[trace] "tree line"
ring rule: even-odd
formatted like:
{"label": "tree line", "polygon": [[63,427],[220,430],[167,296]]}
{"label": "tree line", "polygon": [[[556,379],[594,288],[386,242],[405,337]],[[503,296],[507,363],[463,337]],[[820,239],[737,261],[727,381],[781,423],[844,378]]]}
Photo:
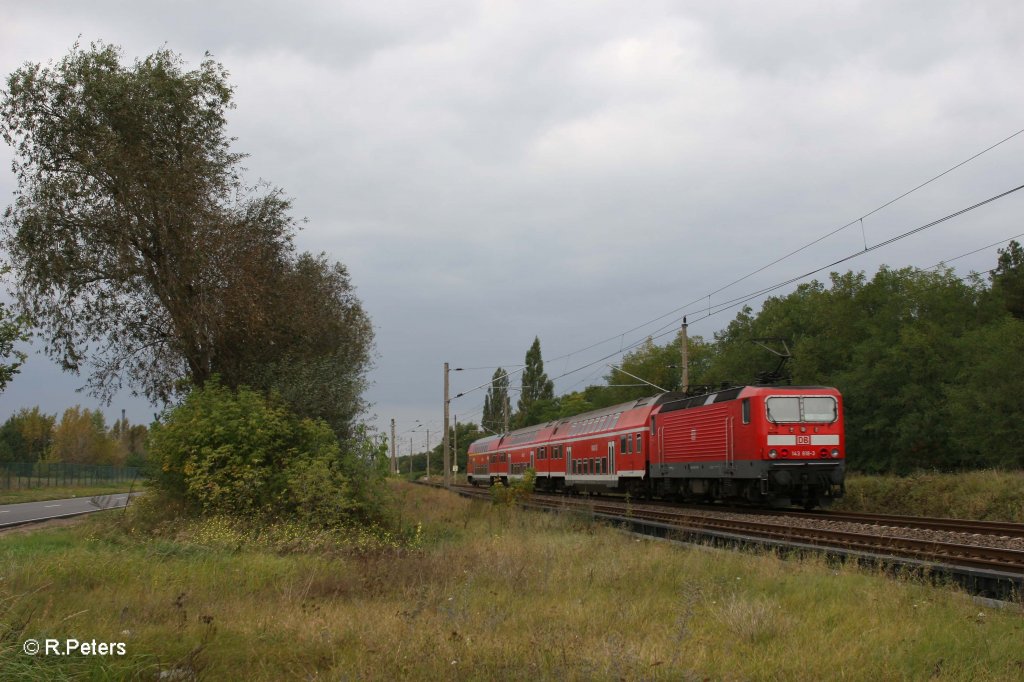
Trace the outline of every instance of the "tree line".
{"label": "tree line", "polygon": [[101,411],[76,406],[66,410],[58,421],[56,415],[44,414],[39,407],[23,408],[6,420],[0,428],[0,462],[60,462],[95,465],[133,466],[140,467],[146,463],[146,440],[149,432],[145,425],[132,425],[126,420],[117,420],[109,428]]}
{"label": "tree line", "polygon": [[[986,277],[976,273],[962,279],[945,265],[929,270],[881,267],[870,279],[864,272],[832,273],[827,283],[815,280],[797,287],[791,294],[768,298],[757,313],[747,306],[709,341],[697,335],[688,339],[690,384],[707,388],[753,383],[776,364],[777,358],[752,339],[785,339],[793,355],[782,381],[797,385],[831,385],[844,394],[849,467],[858,471],[905,473],[918,469],[953,470],[993,467],[1024,468],[1024,399],[1024,364],[1024,250],[1015,240],[999,252],[997,264]],[[534,368],[523,374],[521,394],[530,397],[507,419],[510,428],[557,419],[643,397],[658,391],[613,369],[604,377],[605,383],[553,397],[546,375]],[[680,335],[662,346],[650,339],[622,357],[622,370],[669,390],[680,389]],[[483,427],[501,433],[509,403],[507,373],[496,371],[485,403]],[[527,364],[540,362],[540,346],[537,340],[527,355]]]}

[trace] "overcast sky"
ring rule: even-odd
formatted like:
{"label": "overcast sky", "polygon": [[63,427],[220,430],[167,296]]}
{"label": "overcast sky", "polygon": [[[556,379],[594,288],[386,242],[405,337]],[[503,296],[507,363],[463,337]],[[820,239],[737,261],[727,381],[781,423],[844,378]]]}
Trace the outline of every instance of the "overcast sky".
{"label": "overcast sky", "polygon": [[[880,206],[1023,128],[1024,4],[1018,2],[833,2],[419,1],[165,2],[1,0],[0,72],[64,56],[76,39],[116,43],[133,59],[166,45],[196,66],[207,51],[228,68],[237,93],[229,124],[252,180],[261,178],[285,189],[306,224],[297,244],[344,262],[375,325],[378,357],[371,378],[372,422],[382,427],[394,416],[406,447],[415,419],[439,428],[442,411],[442,365],[487,368],[452,374],[452,395],[487,382],[495,366],[515,367],[539,335],[550,376],[559,376],[627,346],[679,317],[624,332],[691,302],[691,333],[709,336],[735,316],[735,307],[702,320],[711,292]],[[1024,183],[1024,133],[850,228],[710,298],[711,306],[820,266]],[[1024,232],[1024,191],[843,265],[873,273],[880,264],[925,267]],[[85,380],[66,375],[42,355],[34,354],[0,398],[0,420],[20,407],[38,405],[50,413],[97,401],[74,390]],[[558,393],[600,381],[609,360],[557,379]],[[111,421],[123,407],[134,421],[149,421],[154,408],[126,394],[105,409]],[[0,204],[8,205],[14,186],[8,147],[0,147]],[[478,420],[484,391],[475,391],[451,403],[459,418]],[[996,246],[953,263],[962,273],[994,267]]]}

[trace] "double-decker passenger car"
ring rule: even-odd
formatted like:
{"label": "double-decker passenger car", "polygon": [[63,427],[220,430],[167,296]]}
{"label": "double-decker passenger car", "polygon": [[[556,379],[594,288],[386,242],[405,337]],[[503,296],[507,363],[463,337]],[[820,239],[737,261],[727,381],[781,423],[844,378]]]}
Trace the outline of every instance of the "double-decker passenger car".
{"label": "double-decker passenger car", "polygon": [[476,441],[469,448],[468,480],[472,483],[507,483],[533,468],[539,490],[611,491],[688,500],[744,500],[758,504],[824,506],[843,494],[845,449],[841,395],[833,388],[820,387],[739,386],[697,396],[665,393]]}

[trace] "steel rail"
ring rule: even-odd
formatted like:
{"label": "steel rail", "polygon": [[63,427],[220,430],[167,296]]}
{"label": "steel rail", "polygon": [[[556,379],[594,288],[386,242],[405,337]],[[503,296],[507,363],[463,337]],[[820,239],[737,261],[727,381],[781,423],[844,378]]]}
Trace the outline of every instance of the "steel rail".
{"label": "steel rail", "polygon": [[769,513],[800,518],[827,520],[895,527],[902,527],[984,535],[996,535],[1004,537],[1024,537],[1024,523],[1019,523],[933,517],[924,517],[858,512],[825,511],[821,512],[806,512],[795,510],[770,510]]}
{"label": "steel rail", "polygon": [[[863,525],[881,525],[882,520],[901,527],[974,533],[987,522],[946,523],[946,519],[921,519],[926,523],[914,524],[915,518],[890,515],[842,515],[834,513],[774,513],[780,510],[766,510],[760,513],[778,517],[778,522],[729,519],[708,515],[709,509],[693,509],[644,504],[640,505],[618,500],[586,500],[556,495],[534,494],[524,505],[550,509],[581,510],[613,522],[628,522],[646,521],[664,524],[683,532],[712,531],[818,547],[861,551],[967,567],[998,570],[1024,574],[1024,551],[1006,548],[858,532],[787,525],[786,520],[791,517],[855,523]],[[489,492],[466,487],[466,493],[473,497],[490,498]],[[1021,524],[988,524],[989,528],[1004,530]],[[717,511],[736,512],[730,509]]]}

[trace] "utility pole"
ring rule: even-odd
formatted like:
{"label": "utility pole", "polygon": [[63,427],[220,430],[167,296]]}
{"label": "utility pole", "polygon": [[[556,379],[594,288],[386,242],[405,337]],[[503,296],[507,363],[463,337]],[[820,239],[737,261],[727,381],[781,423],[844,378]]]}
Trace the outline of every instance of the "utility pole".
{"label": "utility pole", "polygon": [[509,433],[509,397],[507,393],[506,393],[504,401],[503,410],[504,424],[503,433]]}
{"label": "utility pole", "polygon": [[681,389],[683,393],[687,392],[689,387],[688,364],[688,339],[686,318],[684,315],[681,331]]}
{"label": "utility pole", "polygon": [[444,362],[444,400],[443,411],[444,415],[443,456],[443,481],[446,488],[450,486],[450,464],[449,441],[449,407],[450,403],[449,392],[449,362]]}
{"label": "utility pole", "polygon": [[426,472],[428,481],[429,483],[430,471],[430,452],[429,429],[426,429]]}
{"label": "utility pole", "polygon": [[397,452],[397,444],[395,438],[395,421],[393,417],[391,420],[391,471],[393,475],[397,475],[399,473],[398,469]]}
{"label": "utility pole", "polygon": [[413,438],[410,434],[410,445],[409,468],[409,472],[411,476],[413,469]]}
{"label": "utility pole", "polygon": [[453,418],[454,426],[452,434],[453,440],[453,464],[454,462],[453,470],[453,474],[457,472],[458,466],[458,457],[457,434],[457,414]]}

